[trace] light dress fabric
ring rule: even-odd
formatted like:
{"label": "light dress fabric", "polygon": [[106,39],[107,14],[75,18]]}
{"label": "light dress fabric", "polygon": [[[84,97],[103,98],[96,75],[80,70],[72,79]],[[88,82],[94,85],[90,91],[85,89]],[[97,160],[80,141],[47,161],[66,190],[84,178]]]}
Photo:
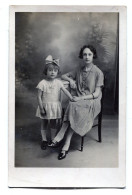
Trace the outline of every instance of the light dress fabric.
{"label": "light dress fabric", "polygon": [[[101,109],[101,105],[100,101],[102,96],[102,93],[101,92],[99,96],[97,99],[87,100],[82,100],[75,102],[69,102],[69,103],[65,112],[64,118],[63,121],[69,121],[70,123],[71,128],[73,129],[75,133],[80,134],[78,135],[83,136],[92,128],[95,117],[99,114]],[[74,92],[74,95],[78,96],[82,96],[90,94],[95,92],[96,87],[102,87],[104,78],[102,71],[95,65],[93,65],[90,71],[86,72],[84,72],[82,68],[81,68],[76,71],[74,71],[66,74],[68,75],[66,76],[70,77],[76,81],[77,88]]]}
{"label": "light dress fabric", "polygon": [[44,116],[41,115],[39,105],[36,112],[36,116],[41,118],[42,119],[58,119],[62,117],[62,109],[60,100],[61,96],[61,89],[63,86],[63,84],[61,80],[55,79],[51,82],[45,79],[41,80],[43,81],[40,81],[36,88],[40,89],[42,92],[42,102],[44,109],[45,107],[46,115]]}

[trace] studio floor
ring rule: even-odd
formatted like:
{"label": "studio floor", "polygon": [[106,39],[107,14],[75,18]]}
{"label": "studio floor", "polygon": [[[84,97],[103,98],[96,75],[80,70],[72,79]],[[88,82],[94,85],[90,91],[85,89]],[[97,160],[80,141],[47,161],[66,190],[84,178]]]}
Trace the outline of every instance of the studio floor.
{"label": "studio floor", "polygon": [[92,128],[92,129],[86,136],[84,140],[84,149],[82,153],[80,150],[81,139],[80,136],[74,134],[70,148],[69,152],[66,157],[66,158],[62,160],[58,160],[58,154],[61,148],[48,148],[45,150],[41,150],[40,146],[41,140],[39,125],[40,126],[39,122],[41,122],[37,119],[33,120],[29,119],[28,118],[24,120],[24,126],[19,120],[19,126],[16,125],[15,140],[15,167],[49,167],[53,168],[58,167],[56,168],[62,167],[77,168],[111,168],[118,167],[118,117],[114,115],[108,115],[103,117],[102,128],[102,142],[100,143],[97,141],[98,137],[97,131],[97,127]]}

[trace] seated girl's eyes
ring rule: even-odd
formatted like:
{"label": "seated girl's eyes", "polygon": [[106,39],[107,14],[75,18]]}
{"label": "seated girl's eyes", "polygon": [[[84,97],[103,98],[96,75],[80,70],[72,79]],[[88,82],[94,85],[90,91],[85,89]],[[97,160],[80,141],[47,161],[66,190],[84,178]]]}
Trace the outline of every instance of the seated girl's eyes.
{"label": "seated girl's eyes", "polygon": [[86,55],[91,56],[92,54],[91,53],[87,54],[84,53],[83,56],[88,56]]}

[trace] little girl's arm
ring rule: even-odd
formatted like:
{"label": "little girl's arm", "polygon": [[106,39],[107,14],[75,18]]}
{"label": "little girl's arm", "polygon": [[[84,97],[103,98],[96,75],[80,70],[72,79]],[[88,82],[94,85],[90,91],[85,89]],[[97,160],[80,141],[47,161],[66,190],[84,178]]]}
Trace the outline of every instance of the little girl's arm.
{"label": "little girl's arm", "polygon": [[37,97],[40,110],[42,115],[44,115],[46,113],[44,108],[42,104],[42,98],[41,100],[42,96],[42,92],[39,88],[38,90],[38,94]]}
{"label": "little girl's arm", "polygon": [[72,101],[73,101],[73,97],[72,96],[67,89],[63,86],[61,89],[62,89],[62,90],[68,98]]}

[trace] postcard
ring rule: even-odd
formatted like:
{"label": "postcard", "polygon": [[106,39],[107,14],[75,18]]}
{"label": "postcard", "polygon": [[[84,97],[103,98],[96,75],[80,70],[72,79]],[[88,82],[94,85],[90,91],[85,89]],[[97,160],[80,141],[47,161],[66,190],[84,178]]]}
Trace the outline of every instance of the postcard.
{"label": "postcard", "polygon": [[9,174],[8,183],[9,187],[66,188],[125,188],[125,184],[126,124],[126,6],[35,6],[10,6],[9,59],[9,149]]}

